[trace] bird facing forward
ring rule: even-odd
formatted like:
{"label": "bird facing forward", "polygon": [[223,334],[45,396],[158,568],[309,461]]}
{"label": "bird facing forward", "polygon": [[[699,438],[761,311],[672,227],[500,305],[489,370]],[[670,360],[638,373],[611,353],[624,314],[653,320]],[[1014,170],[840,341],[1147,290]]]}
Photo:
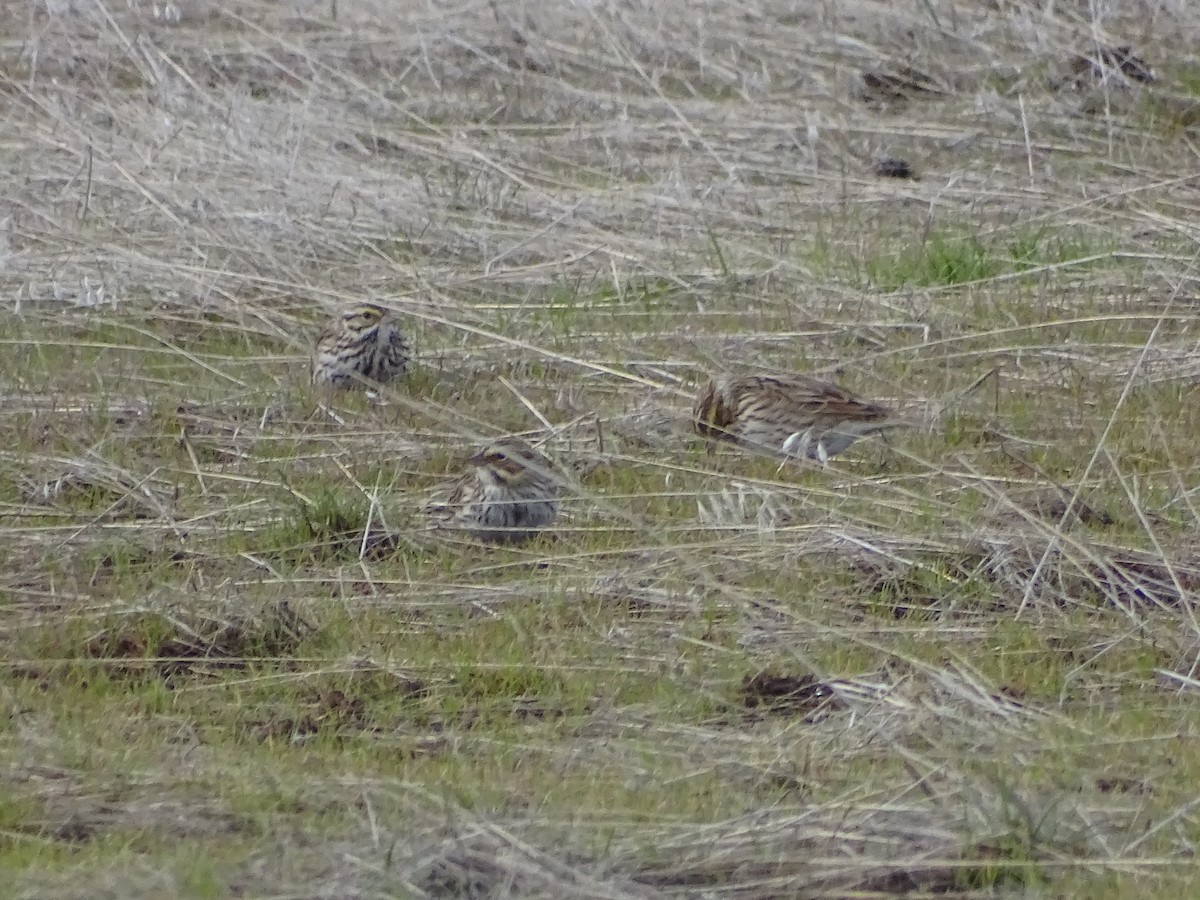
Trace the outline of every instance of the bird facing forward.
{"label": "bird facing forward", "polygon": [[411,356],[411,346],[388,311],[374,304],[364,303],[351,308],[332,320],[319,334],[312,357],[312,384],[343,389],[360,389],[385,383],[404,374]]}
{"label": "bird facing forward", "polygon": [[448,527],[466,530],[471,536],[486,543],[517,543],[531,539],[554,522],[558,513],[559,484],[549,459],[517,438],[502,438],[490,444],[470,459],[471,470],[459,481],[447,504]]}
{"label": "bird facing forward", "polygon": [[709,380],[699,393],[694,409],[694,425],[699,434],[716,440],[728,440],[746,448],[772,454],[808,458],[822,463],[845,450],[861,437],[879,432],[894,414],[890,408],[865,401],[834,384],[803,375],[725,377]]}

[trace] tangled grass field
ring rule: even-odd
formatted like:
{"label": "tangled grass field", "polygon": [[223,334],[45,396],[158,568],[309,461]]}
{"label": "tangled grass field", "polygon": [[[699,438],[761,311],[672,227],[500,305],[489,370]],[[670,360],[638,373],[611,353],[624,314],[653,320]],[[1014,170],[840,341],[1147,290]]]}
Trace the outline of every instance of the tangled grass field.
{"label": "tangled grass field", "polygon": [[[730,3],[622,0],[484,2],[29,0],[5,3],[0,56],[0,661],[0,875],[14,897],[531,898],[1021,897],[1174,898],[1200,895],[1200,546],[1200,283],[1200,7],[1188,0],[935,0]],[[858,444],[823,468],[708,446],[690,431],[689,405],[703,379],[720,372],[811,372],[901,411],[914,425]],[[491,549],[429,528],[427,511],[480,442],[512,432],[538,442],[573,477],[560,529],[529,544]],[[363,298],[393,309],[418,348],[413,375],[370,396],[316,392],[308,383],[308,347],[328,316]],[[1125,44],[1156,76],[1123,69]]]}

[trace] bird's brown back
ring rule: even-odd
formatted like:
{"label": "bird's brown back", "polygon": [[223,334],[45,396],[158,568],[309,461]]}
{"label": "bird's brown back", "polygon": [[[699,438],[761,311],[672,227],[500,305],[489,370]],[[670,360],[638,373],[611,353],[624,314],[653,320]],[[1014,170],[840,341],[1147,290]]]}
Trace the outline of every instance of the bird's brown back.
{"label": "bird's brown back", "polygon": [[[860,436],[874,430],[873,425],[882,423],[892,415],[890,408],[865,401],[837,385],[804,375],[726,377],[710,380],[699,393],[694,412],[696,429],[700,434],[717,439],[724,439],[777,452],[798,434],[815,441],[832,432]],[[836,439],[830,446],[845,448],[856,438]]]}
{"label": "bird's brown back", "polygon": [[730,390],[735,397],[739,417],[751,411],[790,420],[795,419],[806,425],[830,426],[844,422],[858,422],[865,423],[883,421],[893,413],[888,407],[865,401],[837,385],[804,375],[783,376],[754,376],[738,379]]}

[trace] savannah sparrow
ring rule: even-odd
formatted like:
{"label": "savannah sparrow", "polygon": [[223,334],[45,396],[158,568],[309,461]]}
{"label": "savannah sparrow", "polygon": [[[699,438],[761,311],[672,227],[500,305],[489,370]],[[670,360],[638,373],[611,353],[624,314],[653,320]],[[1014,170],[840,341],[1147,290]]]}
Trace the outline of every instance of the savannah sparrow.
{"label": "savannah sparrow", "polygon": [[539,530],[552,524],[557,515],[559,483],[547,458],[516,437],[496,440],[469,460],[472,469],[458,483],[447,504],[451,527],[462,528],[479,540],[489,543],[517,543],[535,537]]}
{"label": "savannah sparrow", "polygon": [[695,430],[707,437],[730,440],[743,446],[772,453],[818,460],[822,463],[846,449],[861,437],[878,431],[893,414],[889,408],[864,401],[834,384],[803,375],[724,377],[709,380],[700,393],[694,408]]}
{"label": "savannah sparrow", "polygon": [[371,383],[382,384],[405,373],[411,354],[411,347],[388,311],[377,305],[366,303],[352,307],[329,323],[318,337],[312,359],[312,384],[347,389],[367,387]]}

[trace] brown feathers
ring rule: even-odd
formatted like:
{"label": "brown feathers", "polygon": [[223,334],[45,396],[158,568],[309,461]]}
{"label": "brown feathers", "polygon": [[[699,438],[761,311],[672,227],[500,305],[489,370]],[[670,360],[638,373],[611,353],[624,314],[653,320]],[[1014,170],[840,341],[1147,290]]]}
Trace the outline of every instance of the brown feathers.
{"label": "brown feathers", "polygon": [[460,479],[446,506],[449,527],[464,530],[476,539],[488,543],[518,543],[534,537],[557,519],[559,486],[551,462],[542,454],[517,438],[504,438],[494,442],[469,459],[471,470]]}
{"label": "brown feathers", "polygon": [[383,384],[405,373],[411,354],[411,346],[387,310],[374,304],[361,304],[350,309],[337,317],[324,328],[317,340],[312,359],[312,384],[345,389],[362,389],[373,384]]}
{"label": "brown feathers", "polygon": [[861,437],[877,432],[894,413],[886,407],[865,401],[834,384],[803,375],[726,377],[710,380],[701,390],[694,408],[694,420],[697,433],[713,439],[731,441],[763,452],[816,459],[822,462],[843,451]]}

